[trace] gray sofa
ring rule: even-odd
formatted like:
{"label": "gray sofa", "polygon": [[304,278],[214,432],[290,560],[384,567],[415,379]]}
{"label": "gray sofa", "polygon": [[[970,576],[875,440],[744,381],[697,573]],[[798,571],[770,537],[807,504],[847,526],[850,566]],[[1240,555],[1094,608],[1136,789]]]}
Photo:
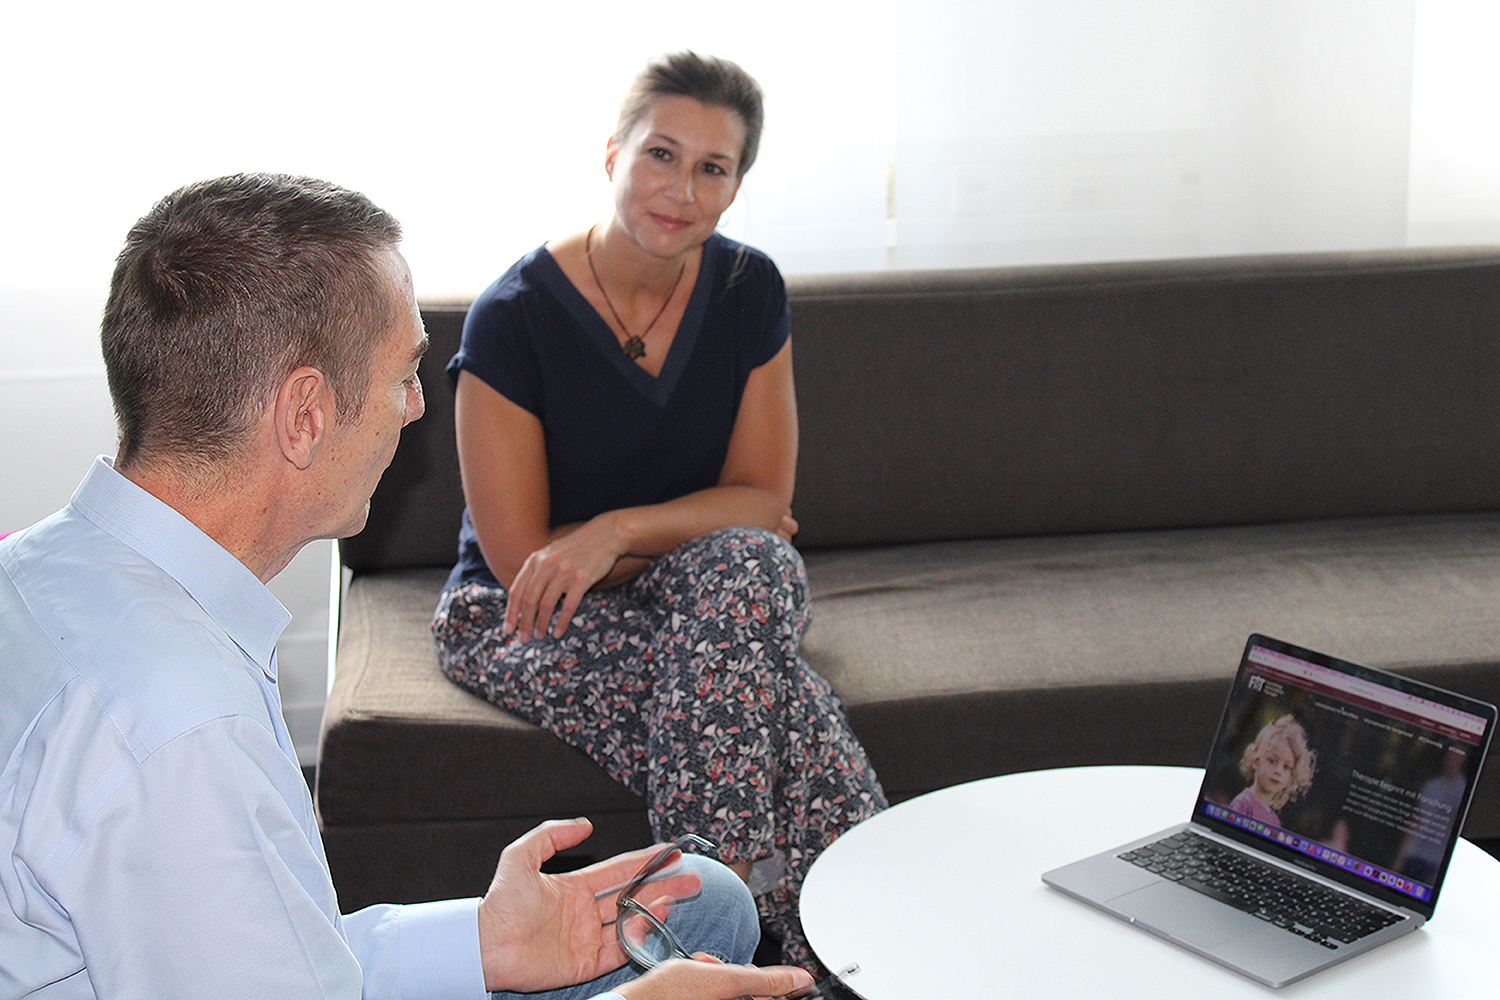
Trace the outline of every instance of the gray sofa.
{"label": "gray sofa", "polygon": [[[803,653],[837,688],[893,800],[1012,770],[1096,763],[1201,764],[1245,636],[1257,630],[1497,701],[1500,685],[1500,249],[1444,249],[790,278],[802,436],[796,508],[815,614]],[[453,555],[461,501],[445,363],[456,344],[463,308],[423,309],[433,348],[423,368],[429,414],[407,430],[362,534],[340,547],[352,576],[342,605],[336,675],[325,719],[316,795],[330,862],[344,907],[483,891],[501,845],[545,816],[589,815],[598,831],[586,848],[600,855],[649,840],[642,805],[575,750],[449,684],[436,665],[426,624]],[[1500,836],[1500,777],[1483,779],[1465,831],[1474,838]]]}

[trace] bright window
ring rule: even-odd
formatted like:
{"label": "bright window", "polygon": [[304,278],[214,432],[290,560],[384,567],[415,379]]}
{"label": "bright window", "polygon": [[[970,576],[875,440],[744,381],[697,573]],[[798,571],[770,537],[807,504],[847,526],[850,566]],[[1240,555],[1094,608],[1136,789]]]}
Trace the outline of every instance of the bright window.
{"label": "bright window", "polygon": [[438,1],[396,5],[277,0],[235,6],[143,0],[134,4],[29,5],[12,12],[1,76],[6,144],[0,304],[11,368],[58,364],[57,345],[15,335],[19,324],[59,315],[52,292],[89,303],[73,363],[92,363],[96,303],[125,229],[159,195],[187,180],[248,168],[317,174],[366,191],[404,220],[417,285],[425,298],[471,296],[517,255],[549,237],[584,226],[608,209],[601,158],[620,92],[647,55],[684,46],[736,58],[762,80],[769,97],[764,151],[723,228],[770,251],[787,272],[976,265],[1500,240],[1500,150],[1490,123],[1500,87],[1488,52],[1500,15],[1482,0],[1138,0],[1126,5],[1087,0],[783,0],[682,9],[584,1],[549,5]]}

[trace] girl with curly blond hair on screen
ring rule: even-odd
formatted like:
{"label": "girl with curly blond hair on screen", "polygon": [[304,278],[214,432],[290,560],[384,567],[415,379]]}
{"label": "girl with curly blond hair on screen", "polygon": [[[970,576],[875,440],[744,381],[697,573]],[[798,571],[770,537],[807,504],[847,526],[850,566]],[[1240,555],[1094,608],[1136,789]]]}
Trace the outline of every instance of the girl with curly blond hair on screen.
{"label": "girl with curly blond hair on screen", "polygon": [[1280,826],[1279,811],[1287,804],[1301,797],[1312,784],[1316,766],[1316,753],[1309,747],[1305,728],[1289,713],[1264,726],[1242,756],[1239,769],[1249,785],[1230,802],[1229,808],[1262,822]]}

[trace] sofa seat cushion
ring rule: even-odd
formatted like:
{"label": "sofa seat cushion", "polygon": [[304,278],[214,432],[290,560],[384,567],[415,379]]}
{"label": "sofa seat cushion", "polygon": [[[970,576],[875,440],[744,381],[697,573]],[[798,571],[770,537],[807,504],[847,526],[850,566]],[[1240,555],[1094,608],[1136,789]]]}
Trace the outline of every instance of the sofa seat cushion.
{"label": "sofa seat cushion", "polygon": [[853,704],[994,690],[1230,677],[1248,634],[1256,630],[1374,666],[1392,669],[1492,662],[1500,608],[1500,514],[1344,520],[1261,526],[937,543],[807,553],[814,612],[803,655]]}
{"label": "sofa seat cushion", "polygon": [[[1497,702],[1500,680],[1493,653],[1500,603],[1500,515],[1481,514],[1322,521],[1277,525],[937,543],[807,553],[814,616],[802,652],[839,692],[893,801],[953,783],[1011,770],[1099,763],[1202,764],[1245,639],[1258,631]],[[1476,795],[1468,829],[1500,834],[1500,782],[1491,771]]]}
{"label": "sofa seat cushion", "polygon": [[[916,544],[806,554],[814,611],[803,654],[838,690],[893,800],[964,780],[1021,768],[1109,762],[1196,763],[1203,757],[1243,642],[1258,630],[1372,665],[1392,668],[1493,701],[1500,695],[1500,675],[1491,659],[1500,594],[1500,515],[1443,515],[1208,529]],[[326,716],[318,799],[324,826],[572,815],[611,816],[640,813],[642,801],[612,781],[582,753],[450,683],[438,669],[426,624],[446,573],[428,568],[357,576],[344,603],[337,673]],[[1493,791],[1483,786],[1483,814],[1500,813]]]}

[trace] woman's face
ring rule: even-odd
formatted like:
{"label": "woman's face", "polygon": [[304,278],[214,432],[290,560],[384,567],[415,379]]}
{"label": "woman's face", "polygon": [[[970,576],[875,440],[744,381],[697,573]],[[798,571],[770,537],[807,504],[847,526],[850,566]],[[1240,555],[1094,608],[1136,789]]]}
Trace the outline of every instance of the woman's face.
{"label": "woman's face", "polygon": [[734,111],[684,97],[670,96],[654,100],[623,141],[610,140],[605,166],[614,186],[615,225],[622,227],[641,248],[656,257],[671,258],[698,247],[712,234],[722,213],[731,205],[739,186],[739,159],[746,135],[745,125]]}

